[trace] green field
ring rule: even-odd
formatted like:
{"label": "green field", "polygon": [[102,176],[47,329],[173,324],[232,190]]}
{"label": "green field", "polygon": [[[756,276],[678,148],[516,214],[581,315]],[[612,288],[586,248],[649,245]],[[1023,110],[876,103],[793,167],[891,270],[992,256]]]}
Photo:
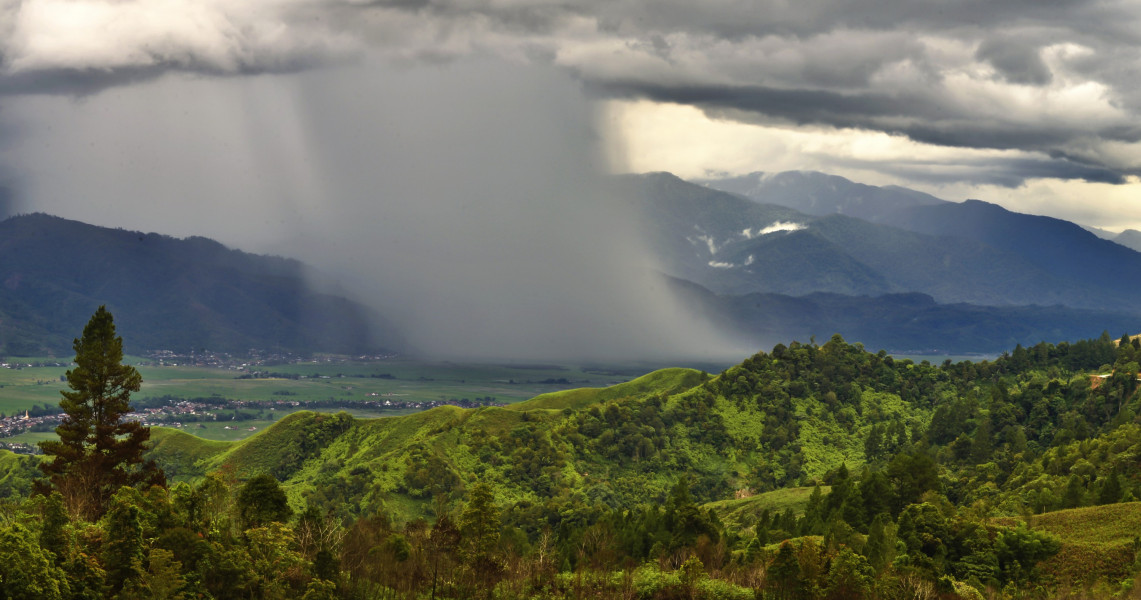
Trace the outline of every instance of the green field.
{"label": "green field", "polygon": [[65,389],[66,384],[60,381],[67,369],[59,367],[39,367],[18,369],[0,368],[0,412],[9,415],[45,404],[54,405],[58,404],[60,397],[60,390]]}
{"label": "green field", "polygon": [[[138,397],[171,395],[185,398],[219,396],[224,398],[257,401],[288,400],[302,401],[388,399],[395,401],[423,402],[451,399],[492,397],[501,402],[511,403],[548,392],[577,387],[610,385],[650,371],[653,367],[633,369],[627,376],[591,372],[575,366],[475,365],[401,360],[370,362],[314,362],[262,367],[263,371],[306,378],[237,379],[236,371],[187,367],[139,367],[145,381]],[[542,383],[562,380],[567,383]]]}
{"label": "green field", "polygon": [[[279,375],[283,377],[245,379],[240,377],[248,372],[227,368],[184,366],[157,366],[145,359],[130,357],[126,362],[136,365],[143,377],[143,388],[132,397],[136,400],[167,396],[189,399],[216,398],[254,402],[362,402],[367,401],[420,402],[486,398],[510,404],[553,392],[584,387],[605,387],[632,379],[659,368],[659,364],[587,365],[473,364],[405,359],[356,361],[322,358],[304,362],[247,368]],[[0,412],[8,416],[39,406],[57,406],[61,390],[66,388],[64,367],[27,367],[18,369],[0,368]],[[184,423],[182,430],[211,440],[241,440],[292,411],[260,409],[256,406],[246,409],[256,415],[254,420],[235,422]],[[372,409],[363,406],[359,409],[341,408],[356,417],[369,418],[409,414],[413,409]],[[31,443],[52,437],[51,433],[27,432],[6,440]],[[30,363],[56,359],[20,358],[19,362]]]}

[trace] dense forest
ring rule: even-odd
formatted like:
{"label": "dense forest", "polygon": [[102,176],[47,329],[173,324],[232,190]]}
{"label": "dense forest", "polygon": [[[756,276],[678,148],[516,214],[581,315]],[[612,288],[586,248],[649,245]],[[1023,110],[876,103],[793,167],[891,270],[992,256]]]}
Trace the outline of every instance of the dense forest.
{"label": "dense forest", "polygon": [[6,496],[0,521],[0,593],[11,598],[1040,598],[1133,597],[1141,547],[1141,397],[1138,379],[1141,341],[1104,335],[1095,340],[1017,348],[993,361],[928,364],[875,353],[835,336],[825,343],[779,345],[717,375],[682,369],[668,369],[612,388],[554,393],[506,407],[443,407],[404,417],[360,421],[345,414],[297,413],[242,443],[208,442],[174,430],[154,429],[149,457],[165,469],[169,486],[121,487],[96,520],[79,519],[58,494],[31,495],[37,458],[0,455],[0,489]]}

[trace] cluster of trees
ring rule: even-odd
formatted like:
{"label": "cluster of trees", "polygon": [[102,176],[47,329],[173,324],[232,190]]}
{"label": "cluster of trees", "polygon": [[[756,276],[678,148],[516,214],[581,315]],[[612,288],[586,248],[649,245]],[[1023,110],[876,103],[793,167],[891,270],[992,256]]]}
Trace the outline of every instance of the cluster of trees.
{"label": "cluster of trees", "polygon": [[[1031,579],[1035,562],[1058,551],[1057,539],[1023,527],[1001,527],[962,515],[945,503],[911,503],[893,517],[886,509],[857,530],[842,524],[849,500],[836,497],[870,484],[850,478],[836,482],[830,495],[816,495],[804,517],[763,515],[753,527],[725,527],[714,513],[693,502],[686,479],[678,480],[664,506],[600,512],[581,522],[563,522],[557,529],[530,518],[516,506],[504,511],[488,484],[472,485],[461,508],[453,511],[442,498],[435,500],[435,517],[397,524],[381,513],[348,519],[314,505],[295,515],[276,479],[264,474],[240,483],[224,470],[195,485],[121,487],[108,500],[105,514],[92,521],[72,515],[58,491],[4,507],[6,524],[0,531],[0,575],[0,593],[11,598],[303,598],[307,599],[372,598],[906,598],[917,590],[974,596],[959,582],[1024,584]],[[768,545],[766,537],[798,538]]]}

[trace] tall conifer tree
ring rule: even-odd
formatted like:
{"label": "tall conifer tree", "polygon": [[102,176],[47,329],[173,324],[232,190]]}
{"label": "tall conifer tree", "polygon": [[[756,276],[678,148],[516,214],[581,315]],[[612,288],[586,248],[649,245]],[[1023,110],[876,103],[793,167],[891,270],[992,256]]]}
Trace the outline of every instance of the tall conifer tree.
{"label": "tall conifer tree", "polygon": [[40,447],[52,460],[39,465],[49,480],[36,482],[37,491],[47,494],[54,488],[61,493],[72,515],[94,521],[103,514],[113,493],[123,485],[150,484],[165,485],[165,477],[152,461],[144,463],[142,455],[150,434],[149,428],[136,421],[124,421],[123,417],[129,410],[129,396],[140,389],[142,378],[136,369],[123,363],[122,337],[116,336],[113,316],[101,305],[83,330],[82,337],[74,341],[76,367],[65,374],[70,391],[62,391],[61,407],[66,413],[56,432],[61,439],[41,442]]}

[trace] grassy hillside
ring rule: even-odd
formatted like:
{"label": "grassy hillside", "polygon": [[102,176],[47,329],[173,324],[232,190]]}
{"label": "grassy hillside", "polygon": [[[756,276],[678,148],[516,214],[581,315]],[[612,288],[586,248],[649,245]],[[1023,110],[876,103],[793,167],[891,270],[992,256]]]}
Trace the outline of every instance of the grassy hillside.
{"label": "grassy hillside", "polygon": [[[790,487],[744,498],[724,500],[708,503],[703,507],[715,511],[722,522],[733,528],[745,528],[753,526],[761,517],[765,510],[774,515],[791,509],[794,514],[803,514],[815,487]],[[830,487],[821,485],[821,493],[830,492]]]}
{"label": "grassy hillside", "polygon": [[[1138,536],[1141,531],[1141,502],[1124,503],[1064,510],[1034,516],[1031,522],[1034,528],[1056,535],[1062,542],[1061,551],[1038,566],[1043,577],[1053,582],[1078,584],[1101,580],[1120,581],[1135,572],[1138,547]],[[1011,526],[1014,522],[1014,518],[998,521]]]}
{"label": "grassy hillside", "polygon": [[630,397],[644,396],[650,394],[672,394],[692,388],[703,382],[707,376],[701,372],[692,369],[670,368],[655,371],[632,381],[604,388],[583,388],[539,395],[527,401],[510,405],[511,410],[522,410],[549,409],[558,410],[569,409],[576,410],[607,401]]}
{"label": "grassy hillside", "polygon": [[[766,491],[817,478],[844,463],[853,468],[865,463],[862,439],[876,422],[922,423],[930,416],[928,408],[903,402],[897,393],[867,389],[855,397],[857,409],[832,410],[829,395],[776,398],[760,403],[740,386],[754,377],[746,367],[735,367],[716,377],[691,369],[663,369],[623,384],[545,394],[515,405],[465,410],[449,406],[400,417],[357,420],[346,414],[295,413],[248,439],[235,443],[206,443],[184,433],[162,432],[151,454],[177,478],[194,478],[224,466],[243,479],[264,471],[282,480],[298,505],[305,499],[337,503],[350,512],[367,512],[383,505],[408,518],[422,514],[429,499],[440,493],[458,499],[476,480],[492,484],[503,501],[537,503],[554,494],[563,502],[583,502],[617,508],[662,501],[679,477],[692,476],[694,497],[702,501],[724,500],[739,490]],[[854,346],[829,345],[829,349],[873,357]],[[785,500],[772,504],[783,508],[797,503]]]}
{"label": "grassy hillside", "polygon": [[156,460],[166,473],[168,478],[175,480],[192,478],[204,476],[207,471],[208,459],[224,452],[234,444],[229,442],[206,440],[180,430],[162,427],[153,427],[151,431],[151,446],[150,457]]}

